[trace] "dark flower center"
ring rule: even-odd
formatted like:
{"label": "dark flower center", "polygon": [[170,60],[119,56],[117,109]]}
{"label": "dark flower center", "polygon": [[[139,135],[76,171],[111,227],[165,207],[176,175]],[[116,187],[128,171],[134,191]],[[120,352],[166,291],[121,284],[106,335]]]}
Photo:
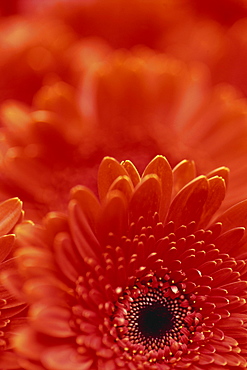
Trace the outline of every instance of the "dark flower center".
{"label": "dark flower center", "polygon": [[138,325],[138,329],[142,334],[143,336],[148,337],[161,337],[165,335],[167,331],[168,331],[173,327],[172,320],[173,316],[167,308],[163,306],[159,303],[152,304],[154,305],[143,307],[139,312],[137,320]]}
{"label": "dark flower center", "polygon": [[183,295],[172,298],[168,296],[170,290],[162,290],[155,288],[149,288],[147,294],[141,294],[131,302],[126,318],[128,321],[128,332],[127,334],[131,342],[135,344],[142,344],[147,349],[153,348],[157,349],[165,346],[165,345],[169,346],[172,339],[178,341],[181,336],[180,332],[185,316],[191,312],[188,302]]}
{"label": "dark flower center", "polygon": [[153,351],[163,350],[163,359],[168,358],[172,356],[171,349],[186,351],[187,346],[199,323],[198,314],[192,307],[190,303],[190,297],[182,292],[178,286],[174,285],[167,275],[167,280],[163,278],[158,278],[154,275],[149,279],[138,280],[132,288],[126,288],[116,304],[116,309],[113,318],[113,322],[118,331],[118,337],[121,343],[125,344],[124,351],[136,352],[147,355]]}

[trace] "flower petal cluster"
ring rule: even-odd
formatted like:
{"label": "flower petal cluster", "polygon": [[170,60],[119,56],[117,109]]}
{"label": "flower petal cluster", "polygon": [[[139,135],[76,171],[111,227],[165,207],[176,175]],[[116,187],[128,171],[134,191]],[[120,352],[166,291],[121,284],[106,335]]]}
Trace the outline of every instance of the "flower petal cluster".
{"label": "flower petal cluster", "polygon": [[14,339],[21,366],[27,369],[69,370],[104,369],[141,369],[166,370],[173,369],[212,370],[246,368],[246,325],[247,313],[246,294],[247,290],[246,273],[246,238],[245,234],[247,203],[243,201],[221,214],[219,209],[225,196],[228,173],[228,168],[221,167],[204,176],[196,176],[195,166],[192,161],[184,160],[172,169],[164,156],[157,156],[147,166],[141,176],[131,161],[117,162],[114,158],[106,157],[99,168],[98,179],[100,203],[89,189],[79,185],[72,189],[67,215],[62,213],[49,213],[41,227],[23,223],[16,228],[18,239],[18,274],[10,271],[6,280],[14,288],[19,275],[23,280],[22,292],[30,306],[28,324]]}
{"label": "flower petal cluster", "polygon": [[[15,369],[19,369],[18,361],[14,352],[13,353],[12,338],[14,334],[23,324],[25,320],[22,316],[25,305],[20,300],[15,297],[14,293],[9,291],[6,286],[0,283],[0,325],[1,329],[0,346],[0,368],[5,370]],[[16,266],[16,258],[14,257],[15,241],[15,236],[12,232],[13,228],[22,218],[22,204],[18,198],[12,198],[0,203],[0,268],[1,274],[8,270],[15,270]]]}

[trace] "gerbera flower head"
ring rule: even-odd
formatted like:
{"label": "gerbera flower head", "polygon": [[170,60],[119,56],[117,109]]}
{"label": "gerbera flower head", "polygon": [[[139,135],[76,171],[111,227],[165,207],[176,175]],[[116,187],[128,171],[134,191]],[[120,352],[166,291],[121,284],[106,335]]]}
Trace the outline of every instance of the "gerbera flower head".
{"label": "gerbera flower head", "polygon": [[[1,329],[0,344],[0,369],[20,369],[15,355],[12,349],[11,339],[16,330],[23,324],[24,318],[20,317],[25,306],[21,301],[17,299],[0,283],[0,325]],[[1,273],[10,269],[15,269],[15,258],[13,257],[13,253],[15,245],[15,235],[11,233],[13,228],[22,216],[22,210],[21,212],[22,205],[19,199],[13,198],[0,203],[0,269]]]}
{"label": "gerbera flower head", "polygon": [[[246,201],[238,204],[219,216],[215,216],[225,195],[228,170],[222,166],[206,176],[196,176],[194,162],[183,160],[172,170],[165,157],[157,156],[149,163],[141,176],[131,161],[117,162],[114,158],[106,157],[99,168],[98,179],[100,203],[89,189],[79,185],[72,189],[67,215],[56,213],[48,213],[43,226],[21,225],[17,227],[19,272],[24,277],[23,292],[30,304],[29,323],[16,337],[15,344],[22,366],[27,369],[83,370],[88,369],[170,369],[215,370],[224,368],[228,370],[246,367],[246,256],[245,247]],[[8,273],[8,286],[15,286],[16,273]]]}

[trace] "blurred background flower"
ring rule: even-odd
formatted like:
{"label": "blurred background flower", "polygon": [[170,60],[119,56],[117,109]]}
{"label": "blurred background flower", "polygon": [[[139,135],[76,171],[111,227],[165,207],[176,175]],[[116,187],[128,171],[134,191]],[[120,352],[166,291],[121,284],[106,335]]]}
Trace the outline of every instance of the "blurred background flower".
{"label": "blurred background flower", "polygon": [[119,160],[128,157],[142,171],[145,162],[160,153],[166,155],[173,166],[183,158],[197,159],[199,173],[207,172],[220,165],[227,165],[232,172],[227,205],[245,198],[247,194],[246,179],[246,84],[245,79],[247,23],[245,18],[247,11],[245,1],[226,1],[222,7],[212,2],[204,4],[182,0],[170,1],[145,1],[135,0],[126,6],[126,1],[101,0],[89,1],[57,1],[41,2],[26,0],[1,4],[0,36],[0,64],[1,80],[0,85],[1,155],[0,162],[1,190],[0,199],[18,195],[23,199],[27,216],[38,222],[49,210],[66,210],[69,188],[81,182],[96,191],[96,170],[104,155],[113,155]]}

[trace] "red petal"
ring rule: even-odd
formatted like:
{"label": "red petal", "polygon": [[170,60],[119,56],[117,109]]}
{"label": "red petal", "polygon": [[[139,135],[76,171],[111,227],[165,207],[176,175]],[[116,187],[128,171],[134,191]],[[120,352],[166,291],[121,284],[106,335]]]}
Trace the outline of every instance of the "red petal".
{"label": "red petal", "polygon": [[71,193],[71,199],[72,199],[76,200],[78,204],[84,213],[91,227],[95,230],[96,225],[98,217],[100,210],[100,205],[98,200],[92,192],[87,188],[79,185],[72,188]]}
{"label": "red petal", "polygon": [[0,368],[3,369],[20,369],[20,367],[17,360],[16,354],[13,353],[9,351],[1,351],[0,364]]}
{"label": "red petal", "polygon": [[212,355],[200,354],[199,360],[198,363],[199,365],[203,366],[213,363],[214,360]]}
{"label": "red petal", "polygon": [[221,253],[229,253],[233,248],[233,253],[235,253],[235,249],[237,248],[238,244],[238,242],[242,239],[243,235],[244,237],[245,229],[240,227],[239,228],[235,228],[231,230],[227,231],[219,236],[215,241],[214,243],[217,249],[218,248],[219,249]]}
{"label": "red petal", "polygon": [[223,366],[227,365],[227,361],[224,356],[222,356],[216,353],[215,352],[212,356],[214,360],[214,362],[216,365]]}
{"label": "red petal", "polygon": [[128,176],[128,174],[124,167],[119,164],[121,163],[117,162],[114,158],[109,157],[105,157],[102,161],[99,168],[98,173],[98,188],[99,196],[101,200],[104,199],[110,187],[116,178],[120,176]]}
{"label": "red petal", "polygon": [[32,360],[39,361],[41,351],[42,351],[43,347],[40,340],[38,340],[38,339],[35,332],[30,328],[32,327],[23,327],[19,333],[13,338],[14,342],[14,346],[19,354],[21,354],[28,358]]}
{"label": "red petal", "polygon": [[239,355],[240,354],[234,353],[235,354],[226,353],[225,356],[228,366],[233,367],[238,367],[245,368],[247,363],[246,359]]}
{"label": "red petal", "polygon": [[203,228],[207,226],[208,223],[212,217],[219,208],[225,196],[226,187],[225,189],[225,183],[223,179],[219,177],[213,177],[208,180],[209,190],[207,200],[206,200],[200,222],[198,226]]}
{"label": "red petal", "polygon": [[69,223],[73,240],[79,252],[82,257],[96,257],[100,252],[100,246],[98,241],[92,229],[87,216],[83,211],[75,200],[71,200],[69,204]]}
{"label": "red petal", "polygon": [[0,238],[0,262],[2,262],[8,255],[12,249],[14,242],[15,238],[14,235],[6,235],[1,237]]}
{"label": "red petal", "polygon": [[227,187],[228,184],[229,170],[227,167],[221,167],[219,168],[218,168],[212,171],[207,174],[207,178],[211,178],[217,176],[223,178]]}
{"label": "red petal", "polygon": [[32,305],[30,311],[30,316],[34,326],[39,332],[44,333],[57,338],[66,338],[75,336],[75,332],[71,328],[69,324],[71,317],[71,311],[63,307],[57,306],[46,307],[47,300],[44,304],[40,301]]}
{"label": "red petal", "polygon": [[133,193],[134,189],[131,179],[127,176],[119,176],[112,184],[109,190],[109,192],[110,192],[114,190],[118,190],[123,193],[127,200],[129,201]]}
{"label": "red petal", "polygon": [[230,208],[219,217],[216,222],[221,222],[222,224],[222,231],[226,231],[237,227],[243,227],[247,228],[247,200],[245,200]]}
{"label": "red petal", "polygon": [[211,273],[211,278],[212,276],[213,280],[211,283],[211,287],[221,286],[223,282],[229,278],[230,277],[231,277],[232,272],[233,272],[231,268],[221,268],[223,269],[219,269],[216,271]]}
{"label": "red petal", "polygon": [[121,165],[124,167],[128,174],[131,180],[134,187],[136,187],[140,181],[140,176],[136,168],[132,162],[128,160],[121,162]]}
{"label": "red petal", "polygon": [[163,221],[167,212],[170,203],[172,191],[173,181],[173,177],[171,168],[169,163],[164,156],[156,156],[147,166],[143,173],[142,177],[144,178],[147,175],[151,174],[155,174],[157,175],[161,182],[161,186],[162,194],[160,208],[159,212],[160,214],[160,219]]}
{"label": "red petal", "polygon": [[116,235],[122,236],[127,222],[127,202],[125,198],[121,192],[117,190],[115,190],[108,193],[105,203],[102,208],[102,212],[99,220],[99,224],[98,232],[100,240],[105,241],[109,233],[111,232]]}
{"label": "red petal", "polygon": [[[53,240],[53,239],[57,233],[64,231],[64,232],[68,232],[69,230],[68,224],[67,215],[57,212],[50,212],[44,217],[43,221],[44,227],[45,225],[47,235],[49,235],[50,239]],[[18,227],[17,225],[17,229],[18,231]]]}
{"label": "red petal", "polygon": [[79,260],[80,262],[79,256],[76,252],[69,234],[65,233],[59,233],[55,238],[54,243],[55,259],[64,275],[68,278],[74,283],[77,279],[80,274],[80,265]]}
{"label": "red petal", "polygon": [[41,357],[41,361],[45,367],[49,369],[70,370],[87,370],[92,369],[93,360],[79,355],[76,349],[69,345],[62,345],[60,346],[55,346],[48,348],[42,352]]}
{"label": "red petal", "polygon": [[182,225],[187,225],[192,221],[199,222],[200,218],[202,214],[204,205],[206,201],[208,193],[208,181],[205,176],[200,176],[193,180],[180,191],[174,199],[171,205],[167,218],[166,222],[173,221],[176,228]]}
{"label": "red petal", "polygon": [[5,201],[0,204],[0,236],[1,236],[8,233],[15,225],[19,219],[21,215],[22,203],[18,198],[13,198]]}
{"label": "red petal", "polygon": [[247,282],[245,281],[236,281],[234,282],[221,286],[222,288],[227,290],[228,294],[235,295],[241,295],[245,293],[247,289]]}
{"label": "red petal", "polygon": [[196,177],[196,172],[195,165],[194,161],[184,160],[183,160],[174,167],[173,172],[174,185],[173,186],[173,196],[175,196],[182,188]]}
{"label": "red petal", "polygon": [[148,219],[148,216],[153,216],[153,214],[159,210],[161,198],[161,189],[160,182],[159,178],[155,175],[146,175],[142,180],[136,188],[131,199],[129,207],[130,221],[136,221],[142,216]]}

